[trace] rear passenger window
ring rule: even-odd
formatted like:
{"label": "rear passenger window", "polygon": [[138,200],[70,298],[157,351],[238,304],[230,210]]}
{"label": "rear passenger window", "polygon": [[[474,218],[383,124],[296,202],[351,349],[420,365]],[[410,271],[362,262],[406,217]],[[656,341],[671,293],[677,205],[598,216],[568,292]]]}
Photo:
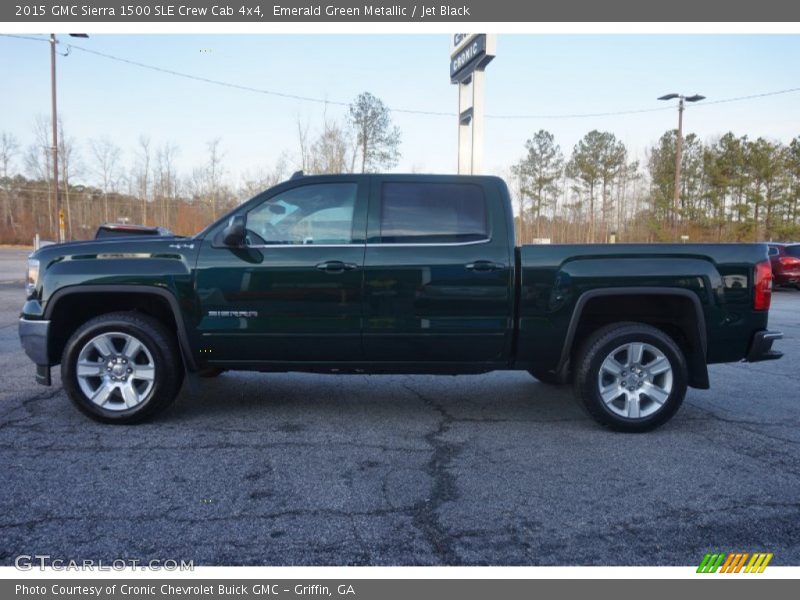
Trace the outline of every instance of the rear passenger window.
{"label": "rear passenger window", "polygon": [[780,254],[779,253],[779,251],[777,247],[771,246],[770,245],[768,252],[768,254],[771,256]]}
{"label": "rear passenger window", "polygon": [[385,183],[382,187],[380,227],[381,226],[381,243],[460,243],[485,240],[489,238],[488,231],[486,200],[481,187],[473,184],[411,183]]}

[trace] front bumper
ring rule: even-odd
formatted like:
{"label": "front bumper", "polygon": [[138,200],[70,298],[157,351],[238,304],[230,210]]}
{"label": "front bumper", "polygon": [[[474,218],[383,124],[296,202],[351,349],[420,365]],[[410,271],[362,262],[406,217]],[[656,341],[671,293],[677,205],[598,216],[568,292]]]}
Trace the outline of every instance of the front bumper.
{"label": "front bumper", "polygon": [[46,385],[50,385],[50,363],[48,353],[48,337],[50,321],[44,320],[30,320],[23,318],[19,318],[19,336],[22,347],[27,355],[36,365],[36,382]]}
{"label": "front bumper", "polygon": [[783,338],[783,333],[771,331],[759,331],[753,337],[747,356],[745,360],[749,362],[754,362],[779,359],[783,356],[783,353],[772,349],[773,342]]}

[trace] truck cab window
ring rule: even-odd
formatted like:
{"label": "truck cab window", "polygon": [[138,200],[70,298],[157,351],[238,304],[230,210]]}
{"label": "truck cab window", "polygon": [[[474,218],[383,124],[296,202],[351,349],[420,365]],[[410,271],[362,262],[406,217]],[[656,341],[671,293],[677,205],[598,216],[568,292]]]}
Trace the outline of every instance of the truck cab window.
{"label": "truck cab window", "polygon": [[489,239],[486,201],[483,191],[479,186],[470,184],[430,183],[386,183],[382,186],[381,205],[381,243],[462,243]]}
{"label": "truck cab window", "polygon": [[352,242],[352,228],[357,186],[355,183],[336,183],[334,184],[315,184],[296,187],[274,196],[248,213],[246,223],[247,243],[252,246],[267,245],[315,245],[348,244]]}

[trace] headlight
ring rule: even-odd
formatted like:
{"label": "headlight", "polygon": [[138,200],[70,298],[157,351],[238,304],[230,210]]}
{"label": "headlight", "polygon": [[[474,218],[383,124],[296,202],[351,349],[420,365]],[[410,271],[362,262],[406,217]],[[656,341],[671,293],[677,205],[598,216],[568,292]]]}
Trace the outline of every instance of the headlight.
{"label": "headlight", "polygon": [[28,296],[33,294],[37,286],[39,275],[39,266],[40,264],[38,259],[28,259],[27,267],[26,286],[26,292]]}

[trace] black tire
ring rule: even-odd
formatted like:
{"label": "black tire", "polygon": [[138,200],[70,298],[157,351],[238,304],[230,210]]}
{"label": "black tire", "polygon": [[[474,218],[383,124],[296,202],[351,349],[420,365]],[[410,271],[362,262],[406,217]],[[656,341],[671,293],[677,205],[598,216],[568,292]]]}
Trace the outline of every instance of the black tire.
{"label": "black tire", "polygon": [[531,369],[527,372],[539,381],[546,384],[553,385],[560,385],[565,382],[560,381],[556,374],[548,371],[535,369]]}
{"label": "black tire", "polygon": [[[163,410],[172,403],[180,390],[184,375],[184,371],[176,338],[162,323],[151,317],[132,311],[105,314],[92,319],[81,325],[69,339],[62,354],[61,367],[62,383],[72,401],[79,410],[93,419],[104,423],[129,424],[140,422]],[[113,334],[117,333],[133,337],[146,349],[146,360],[151,359],[153,364],[152,385],[139,380],[137,384],[142,391],[139,403],[129,408],[122,400],[121,387],[114,391],[105,406],[113,406],[114,410],[94,403],[83,391],[77,373],[78,359],[84,349],[90,348],[90,342],[103,334]],[[84,383],[95,381],[100,388],[111,374],[106,374],[105,363],[98,351],[99,377],[83,378]],[[131,376],[130,386],[134,386],[135,376]],[[119,348],[113,346],[114,353],[121,353]],[[119,381],[108,385],[124,385]]]}
{"label": "black tire", "polygon": [[[645,324],[630,322],[620,322],[603,327],[592,334],[583,344],[576,357],[574,383],[576,395],[593,418],[601,424],[617,431],[628,432],[643,432],[653,430],[668,421],[680,407],[686,394],[688,375],[684,354],[672,338],[659,329]],[[611,375],[603,366],[607,358],[623,356],[614,351],[624,352],[630,361],[626,345],[640,343],[657,350],[644,350],[641,361],[633,365],[638,373],[624,371],[618,376]],[[642,375],[642,371],[647,371],[644,357],[656,356],[659,352],[669,361],[670,372],[654,375]],[[642,408],[642,401],[651,413],[637,417],[628,416],[628,395],[636,395],[639,399],[629,402],[635,406],[634,416]],[[608,396],[613,396],[618,386],[621,391],[618,398],[609,402],[603,401],[600,388],[607,380]],[[663,402],[657,402],[647,395],[649,389],[667,397]],[[669,393],[664,392],[669,377]],[[634,387],[620,387],[623,382]],[[614,411],[627,412],[624,416]],[[647,377],[644,384],[641,377]],[[644,369],[637,365],[645,365]]]}

